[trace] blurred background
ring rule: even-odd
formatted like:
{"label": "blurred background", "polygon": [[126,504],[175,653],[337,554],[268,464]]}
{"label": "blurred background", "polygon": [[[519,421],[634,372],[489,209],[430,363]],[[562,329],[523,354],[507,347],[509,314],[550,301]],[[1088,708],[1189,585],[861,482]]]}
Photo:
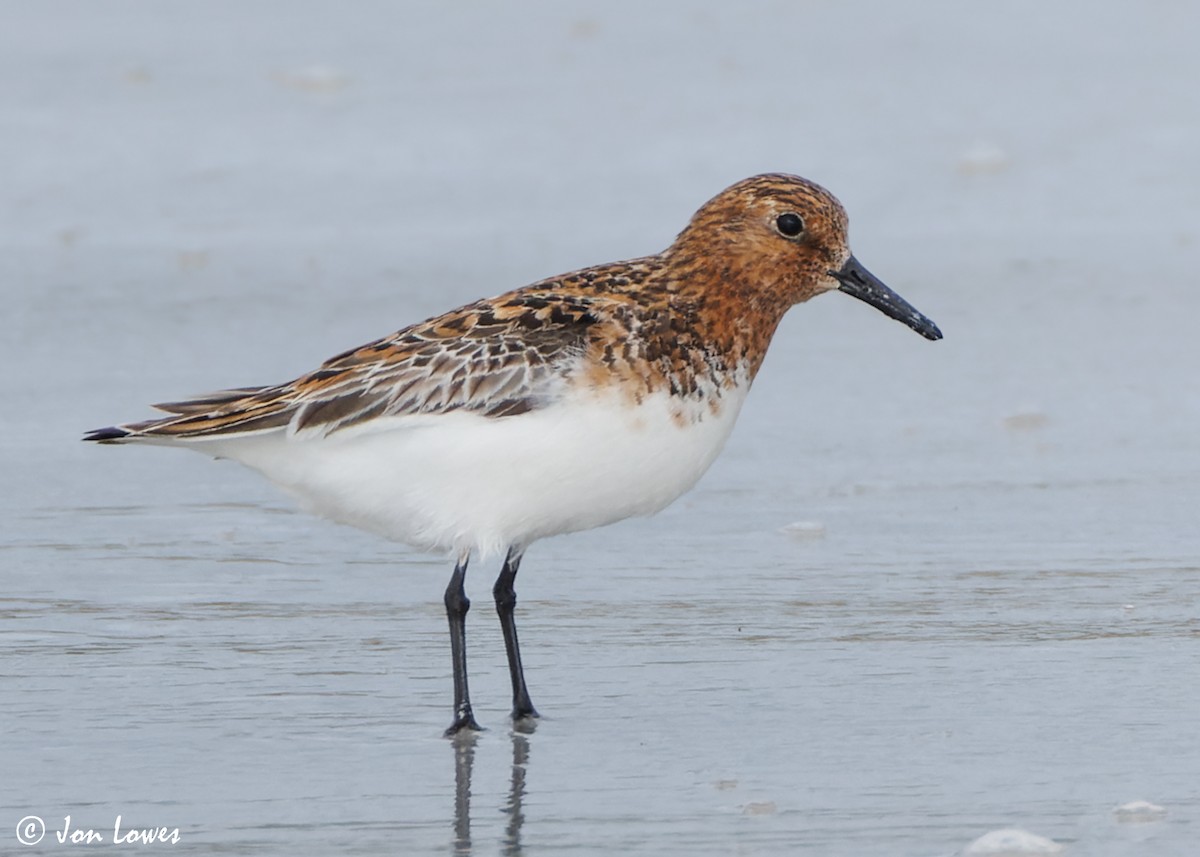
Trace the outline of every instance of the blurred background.
{"label": "blurred background", "polygon": [[[114,815],[183,829],[182,850],[272,853],[613,853],[951,854],[995,828],[1025,827],[1083,854],[1188,854],[1200,824],[1200,757],[1194,739],[1200,562],[1200,290],[1200,54],[1200,6],[1181,0],[979,4],[936,2],[587,3],[67,2],[7,3],[0,33],[0,354],[0,517],[2,766],[0,842],[27,813],[109,829]],[[661,251],[701,203],[734,181],[765,170],[799,173],[829,187],[849,209],[855,255],[946,332],[936,344],[837,294],[795,309],[784,322],[726,453],[694,492],[657,518],[535,545],[522,571],[520,618],[533,699],[548,717],[533,736],[508,735],[504,661],[487,594],[494,569],[473,570],[470,636],[475,703],[490,730],[467,755],[437,738],[449,717],[449,657],[440,602],[448,564],[302,515],[250,472],[177,452],[84,447],[82,430],[148,416],[147,404],[223,387],[284,381],[335,353],[451,307],[577,267]],[[1139,798],[1166,806],[1166,818],[1132,825],[1111,807]]]}

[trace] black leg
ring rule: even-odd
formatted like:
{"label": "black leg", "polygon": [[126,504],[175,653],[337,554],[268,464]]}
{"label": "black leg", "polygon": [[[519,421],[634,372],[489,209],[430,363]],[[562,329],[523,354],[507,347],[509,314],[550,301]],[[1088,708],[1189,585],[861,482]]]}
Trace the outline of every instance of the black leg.
{"label": "black leg", "polygon": [[446,737],[452,737],[464,729],[477,731],[481,729],[474,719],[469,695],[467,678],[465,636],[465,618],[471,604],[465,593],[464,580],[470,553],[460,556],[446,590],[444,598],[449,624],[453,664],[455,719],[445,733]]}
{"label": "black leg", "polygon": [[493,593],[504,637],[513,690],[513,706],[512,717],[514,721],[539,717],[530,700],[523,672],[514,617],[516,596],[513,585],[524,550],[513,546],[509,551],[493,589]]}

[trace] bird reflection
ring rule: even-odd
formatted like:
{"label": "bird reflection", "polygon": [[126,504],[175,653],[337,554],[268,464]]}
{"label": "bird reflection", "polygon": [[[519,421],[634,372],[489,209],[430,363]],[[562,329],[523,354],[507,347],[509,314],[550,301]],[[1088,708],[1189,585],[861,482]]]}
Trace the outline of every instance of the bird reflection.
{"label": "bird reflection", "polygon": [[454,855],[471,855],[471,845],[470,814],[471,782],[477,732],[465,730],[458,734],[453,742],[455,757],[455,778]]}
{"label": "bird reflection", "polygon": [[518,857],[522,854],[521,835],[524,819],[522,803],[526,787],[526,770],[530,746],[528,736],[535,730],[535,721],[528,719],[514,723],[512,734],[512,763],[509,796],[504,810],[509,817],[505,835],[503,854],[507,857]]}
{"label": "bird reflection", "polygon": [[[502,853],[507,857],[519,857],[524,853],[521,838],[524,821],[523,802],[526,791],[526,774],[530,750],[529,736],[536,729],[536,721],[524,719],[515,723],[510,734],[512,745],[512,760],[508,798],[502,810],[508,817],[503,840]],[[471,821],[471,804],[472,776],[478,732],[464,730],[454,737],[453,744],[455,756],[455,797],[453,853],[457,857],[467,857],[472,854]]]}

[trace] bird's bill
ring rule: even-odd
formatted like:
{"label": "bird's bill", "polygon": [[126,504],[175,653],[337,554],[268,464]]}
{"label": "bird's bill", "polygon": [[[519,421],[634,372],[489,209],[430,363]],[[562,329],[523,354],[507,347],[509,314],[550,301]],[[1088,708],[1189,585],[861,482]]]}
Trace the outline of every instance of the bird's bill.
{"label": "bird's bill", "polygon": [[840,283],[839,290],[865,302],[892,318],[903,323],[930,340],[942,339],[942,333],[935,324],[868,271],[854,256],[850,256],[840,271],[828,271]]}

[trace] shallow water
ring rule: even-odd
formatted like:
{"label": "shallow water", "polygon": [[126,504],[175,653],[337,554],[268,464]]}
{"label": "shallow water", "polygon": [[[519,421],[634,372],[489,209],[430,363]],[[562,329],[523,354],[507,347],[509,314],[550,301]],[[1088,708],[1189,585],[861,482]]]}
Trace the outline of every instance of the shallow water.
{"label": "shallow water", "polygon": [[[653,19],[635,5],[548,4],[527,20],[363,3],[353,20],[322,6],[199,4],[158,19],[135,3],[26,5],[0,36],[6,158],[15,168],[0,208],[5,303],[0,422],[0,652],[0,852],[62,854],[53,831],[90,829],[179,827],[180,842],[139,847],[144,853],[952,855],[989,830],[1019,826],[1065,845],[1067,855],[1188,855],[1200,838],[1200,751],[1195,740],[1200,604],[1200,433],[1198,248],[1196,11],[1185,3],[971,9],[934,4],[750,4],[737,14],[716,3]],[[544,717],[531,734],[510,731],[503,646],[488,595],[495,567],[471,567],[468,633],[473,699],[486,731],[471,745],[449,743],[450,662],[441,599],[450,565],[300,514],[247,471],[172,451],[84,447],[81,430],[147,414],[145,404],[223,386],[282,380],[340,350],[455,304],[582,264],[660,250],[702,200],[733,180],[769,168],[805,173],[829,185],[850,208],[856,254],[947,332],[935,345],[840,295],[796,309],[785,321],[727,450],[697,489],[658,517],[534,545],[518,580],[518,619],[533,698]],[[1166,808],[1160,821],[1122,822],[1112,808],[1142,798]],[[34,847],[8,839],[24,816],[41,816],[50,832]]]}

